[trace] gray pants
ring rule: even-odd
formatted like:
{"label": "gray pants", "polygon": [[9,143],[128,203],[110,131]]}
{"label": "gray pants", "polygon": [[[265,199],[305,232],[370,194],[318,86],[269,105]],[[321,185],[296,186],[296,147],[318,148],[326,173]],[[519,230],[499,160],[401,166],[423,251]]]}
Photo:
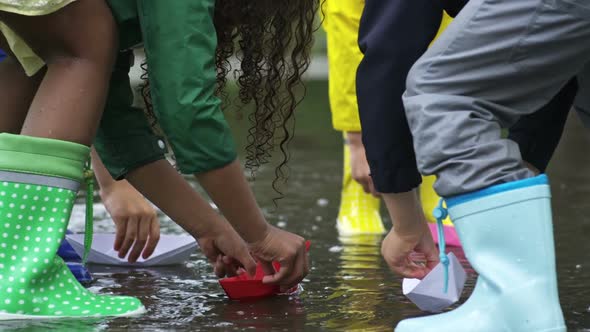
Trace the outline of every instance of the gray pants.
{"label": "gray pants", "polygon": [[584,68],[582,72],[578,76],[578,81],[579,91],[574,102],[574,108],[577,112],[581,120],[588,129],[590,129],[590,64],[587,64]]}
{"label": "gray pants", "polygon": [[[530,177],[535,175],[523,166],[518,146],[512,141],[501,138],[501,129],[509,127],[521,116],[537,111],[550,100],[568,80],[580,73],[590,58],[590,0],[471,0],[447,30],[411,69],[407,82],[407,90],[403,97],[408,121],[413,135],[418,166],[422,174],[437,174],[435,189],[439,195],[446,197],[477,190],[493,185]],[[580,105],[590,104],[581,99]]]}

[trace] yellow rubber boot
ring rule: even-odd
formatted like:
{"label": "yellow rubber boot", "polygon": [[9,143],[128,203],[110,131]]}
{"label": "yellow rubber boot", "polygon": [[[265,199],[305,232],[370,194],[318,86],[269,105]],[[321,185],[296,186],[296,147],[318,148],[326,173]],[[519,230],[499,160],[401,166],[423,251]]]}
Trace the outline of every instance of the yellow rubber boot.
{"label": "yellow rubber boot", "polygon": [[344,170],[341,197],[341,201],[339,213],[337,221],[337,228],[340,235],[373,234],[383,234],[385,231],[380,214],[380,199],[374,197],[370,194],[365,193],[362,186],[353,179],[351,174],[350,159],[350,151],[348,145],[344,145]]}

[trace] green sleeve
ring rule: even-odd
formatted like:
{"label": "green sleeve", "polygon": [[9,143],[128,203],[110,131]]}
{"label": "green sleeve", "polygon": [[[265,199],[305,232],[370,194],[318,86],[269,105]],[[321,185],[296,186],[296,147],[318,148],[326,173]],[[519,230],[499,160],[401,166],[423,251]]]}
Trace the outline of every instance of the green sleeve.
{"label": "green sleeve", "polygon": [[175,155],[178,167],[184,173],[199,173],[222,167],[236,159],[237,155],[231,132],[220,107],[220,101],[214,94],[216,86],[216,72],[214,60],[217,40],[213,20],[214,0],[182,1],[138,0],[139,15],[149,71],[149,79],[153,105],[160,125],[166,136]]}
{"label": "green sleeve", "polygon": [[131,106],[133,101],[133,95],[128,75],[132,58],[131,52],[120,53],[111,78],[108,97],[103,115],[94,144],[97,151],[110,174],[116,179],[124,178],[128,172],[136,168],[164,158],[166,149],[163,139],[154,134],[148,121],[142,110]]}

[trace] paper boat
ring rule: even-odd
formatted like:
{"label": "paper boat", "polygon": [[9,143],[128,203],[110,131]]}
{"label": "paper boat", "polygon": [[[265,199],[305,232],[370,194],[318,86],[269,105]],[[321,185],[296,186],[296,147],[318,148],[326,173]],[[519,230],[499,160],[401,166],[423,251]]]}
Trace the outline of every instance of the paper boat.
{"label": "paper boat", "polygon": [[[255,276],[250,276],[246,273],[243,273],[237,276],[226,278],[219,280],[220,284],[230,299],[235,300],[252,300],[277,295],[282,293],[289,294],[297,291],[298,286],[293,287],[286,292],[281,292],[278,285],[263,284],[262,280],[265,275],[261,264],[258,263]],[[280,265],[277,261],[272,263],[276,271],[280,270]],[[310,241],[306,241],[306,250],[309,251],[310,245]]]}
{"label": "paper boat", "polygon": [[[113,246],[115,238],[115,234],[94,234],[91,249],[88,256],[88,263],[107,265],[130,266],[138,266],[143,267],[172,265],[184,263],[197,248],[197,244],[195,240],[192,236],[184,235],[161,235],[157,246],[154,252],[147,260],[140,257],[136,263],[129,263],[126,258],[118,258],[118,252],[113,249]],[[67,240],[81,258],[84,252],[84,234],[65,235]]]}
{"label": "paper boat", "polygon": [[[454,227],[447,225],[443,225],[446,246],[461,247],[461,243]],[[436,244],[438,244],[438,232],[436,223],[428,223],[431,233]]]}
{"label": "paper boat", "polygon": [[423,311],[432,312],[439,312],[457,302],[461,295],[467,276],[465,271],[456,257],[453,253],[448,253],[449,263],[449,271],[448,288],[446,294],[444,291],[444,268],[442,264],[438,264],[426,277],[421,280],[417,279],[404,279],[402,286],[403,294],[406,296]]}
{"label": "paper boat", "polygon": [[94,279],[89,271],[86,266],[85,267],[82,263],[72,262],[66,262],[67,267],[68,267],[76,279],[83,285],[88,285],[93,282]]}

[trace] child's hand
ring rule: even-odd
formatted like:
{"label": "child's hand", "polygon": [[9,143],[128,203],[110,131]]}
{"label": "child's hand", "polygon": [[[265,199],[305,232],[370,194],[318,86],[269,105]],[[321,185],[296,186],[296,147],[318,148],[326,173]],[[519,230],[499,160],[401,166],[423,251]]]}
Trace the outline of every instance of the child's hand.
{"label": "child's hand", "polygon": [[[305,240],[301,237],[297,235],[277,228],[269,225],[265,237],[261,240],[249,245],[253,254],[261,263],[265,269],[265,274],[267,274],[263,279],[263,283],[274,284],[280,284],[282,292],[290,289],[302,281],[309,271],[309,261],[306,249]],[[278,261],[281,265],[280,271],[275,272],[271,262]]]}
{"label": "child's hand", "polygon": [[351,175],[353,179],[361,185],[366,193],[371,194],[377,198],[379,195],[375,188],[372,180],[364,146],[362,142],[361,132],[347,132],[347,139],[350,152],[350,157]]}
{"label": "child's hand", "polygon": [[100,193],[103,203],[114,221],[116,228],[116,236],[114,245],[114,249],[119,252],[119,257],[124,258],[131,249],[128,259],[130,263],[136,262],[140,255],[145,259],[149,257],[154,251],[160,237],[160,227],[158,217],[156,211],[141,194],[134,189],[126,180],[112,182],[108,186],[101,188]]}
{"label": "child's hand", "polygon": [[382,243],[381,252],[385,260],[393,272],[405,278],[415,278],[422,279],[439,263],[438,251],[435,246],[431,233],[426,223],[419,223],[415,229],[402,233],[393,228],[385,238]]}
{"label": "child's hand", "polygon": [[[404,277],[421,279],[435,267],[439,261],[438,252],[436,248],[420,203],[416,190],[413,190],[408,192],[383,194],[382,196],[394,224],[393,228],[385,238],[382,243],[381,251],[384,258],[391,269],[396,273]],[[420,261],[424,264],[417,264],[416,261]]]}
{"label": "child's hand", "polygon": [[215,220],[213,229],[208,230],[207,232],[197,238],[200,248],[214,268],[215,273],[218,277],[231,276],[235,275],[240,268],[244,268],[250,275],[256,274],[256,263],[249,250],[246,244],[229,223],[224,220]]}

